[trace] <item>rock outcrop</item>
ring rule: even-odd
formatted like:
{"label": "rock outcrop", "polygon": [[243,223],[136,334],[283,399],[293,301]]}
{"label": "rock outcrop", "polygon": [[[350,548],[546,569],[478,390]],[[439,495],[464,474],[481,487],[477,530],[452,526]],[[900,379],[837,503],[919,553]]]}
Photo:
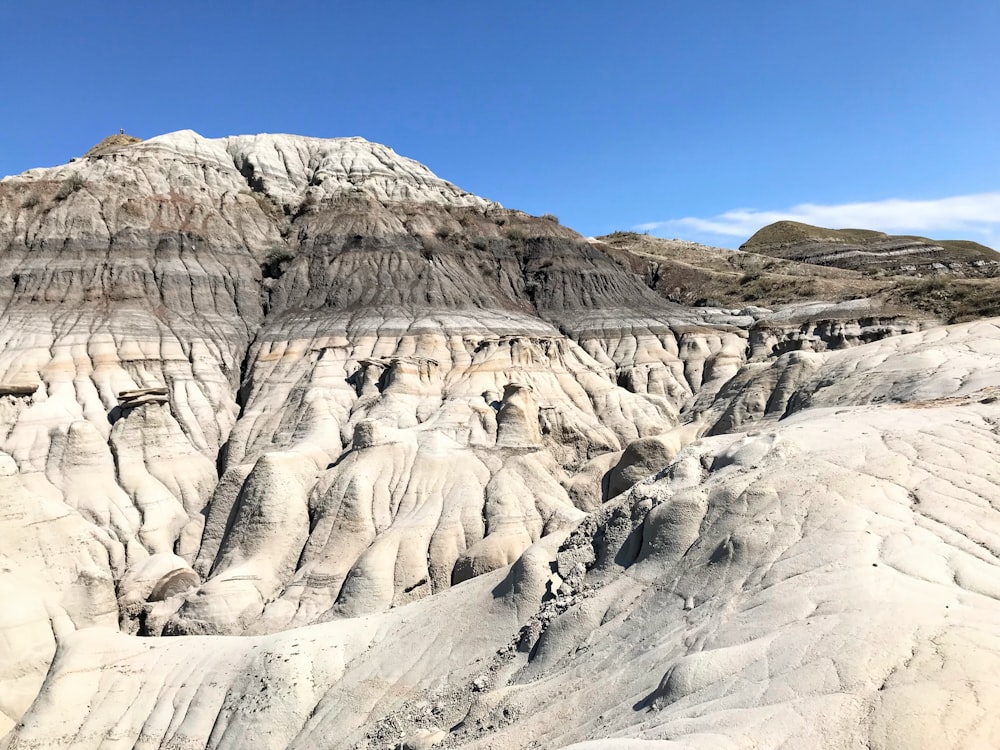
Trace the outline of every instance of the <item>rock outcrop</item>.
{"label": "rock outcrop", "polygon": [[[844,385],[815,406],[762,429],[704,439],[683,448],[658,477],[642,482],[581,522],[574,531],[542,537],[512,565],[387,612],[254,637],[136,639],[103,627],[66,634],[37,702],[10,738],[10,748],[65,746],[100,747],[111,736],[128,746],[382,747],[442,737],[449,747],[703,747],[721,742],[736,747],[938,748],[945,737],[956,747],[991,747],[1000,737],[1000,725],[990,708],[1000,695],[996,680],[1000,610],[997,577],[998,409],[996,368],[980,368],[994,357],[1000,330],[993,323],[954,328],[935,336],[918,334],[827,356],[804,391],[820,396],[831,378]],[[879,379],[897,398],[883,404],[862,386],[875,380],[879,361],[895,365],[895,377]],[[929,351],[962,356],[956,370],[945,364],[925,378],[924,359]],[[81,702],[80,695],[115,696],[114,708]],[[842,375],[853,361],[867,363],[853,376]],[[975,381],[954,377],[963,372],[980,373]]]}
{"label": "rock outcrop", "polygon": [[185,131],[141,142],[117,142],[69,164],[0,181],[0,586],[9,605],[0,616],[0,725],[7,747],[551,747],[729,743],[736,747],[938,747],[943,736],[995,739],[1000,726],[984,709],[995,699],[996,533],[995,443],[997,327],[988,321],[944,328],[933,316],[889,309],[882,297],[801,299],[786,305],[682,305],[657,293],[637,255],[464,192],[418,164],[364,140],[261,135],[209,140]]}

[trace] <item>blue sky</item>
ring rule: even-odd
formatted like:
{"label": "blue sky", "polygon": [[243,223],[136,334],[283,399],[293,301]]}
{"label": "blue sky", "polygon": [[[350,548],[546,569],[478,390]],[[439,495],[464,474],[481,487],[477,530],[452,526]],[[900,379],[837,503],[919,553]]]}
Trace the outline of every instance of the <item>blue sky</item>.
{"label": "blue sky", "polygon": [[464,188],[530,213],[553,213],[586,236],[631,228],[736,247],[757,228],[777,218],[980,240],[1000,248],[1000,4],[997,0],[738,0],[523,2],[253,2],[51,2],[2,4],[0,62],[6,72],[0,106],[0,175],[64,162],[120,128],[143,138],[188,127],[208,136],[262,132],[287,132],[327,137],[360,135],[389,145]]}

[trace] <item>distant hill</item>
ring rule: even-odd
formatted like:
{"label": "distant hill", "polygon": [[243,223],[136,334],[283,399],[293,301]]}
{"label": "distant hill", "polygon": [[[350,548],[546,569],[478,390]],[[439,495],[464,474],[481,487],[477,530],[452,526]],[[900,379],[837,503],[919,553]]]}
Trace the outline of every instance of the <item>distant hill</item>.
{"label": "distant hill", "polygon": [[741,250],[783,259],[859,271],[869,275],[924,275],[930,273],[944,273],[966,277],[991,277],[1000,274],[1000,254],[986,246],[968,240],[936,240],[918,236],[894,235],[863,229],[829,229],[791,221],[780,221],[764,227],[741,246]]}
{"label": "distant hill", "polygon": [[685,305],[726,306],[737,307],[748,304],[770,306],[817,299],[841,301],[877,293],[884,285],[855,271],[828,268],[746,252],[740,252],[678,240],[665,239],[628,232],[617,232],[597,239],[602,247],[643,277],[649,286],[672,301]]}
{"label": "distant hill", "polygon": [[[951,241],[935,244],[937,256],[952,259],[939,270],[932,265],[918,266],[923,272],[873,265],[861,268],[846,268],[836,264],[823,265],[779,256],[777,252],[751,252],[746,249],[763,233],[773,229],[772,237],[783,236],[789,248],[794,237],[807,237],[806,230],[858,238],[889,236],[868,230],[829,230],[783,221],[761,230],[738,251],[620,231],[592,241],[599,247],[642,278],[647,285],[672,302],[685,305],[738,308],[749,304],[771,307],[820,300],[839,302],[866,297],[885,316],[919,317],[928,314],[948,323],[1000,315],[1000,275],[991,249],[973,242]],[[965,261],[957,260],[961,252],[966,252]],[[777,243],[762,246],[781,249]],[[911,255],[905,263],[915,265]],[[782,236],[780,223],[787,230]]]}

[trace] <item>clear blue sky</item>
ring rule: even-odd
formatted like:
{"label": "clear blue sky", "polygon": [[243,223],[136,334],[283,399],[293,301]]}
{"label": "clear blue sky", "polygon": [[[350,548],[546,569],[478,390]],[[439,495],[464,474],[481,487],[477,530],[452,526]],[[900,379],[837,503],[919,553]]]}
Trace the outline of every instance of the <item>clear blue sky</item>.
{"label": "clear blue sky", "polygon": [[783,215],[838,223],[1000,242],[1000,2],[996,0],[766,0],[511,2],[384,1],[380,2],[84,2],[52,0],[46,4],[4,2],[0,12],[0,58],[5,72],[0,107],[0,175],[64,162],[120,128],[143,138],[188,127],[206,136],[285,131],[325,137],[359,135],[389,145],[464,188],[530,213],[551,213],[587,236],[630,227],[736,247],[758,226]]}

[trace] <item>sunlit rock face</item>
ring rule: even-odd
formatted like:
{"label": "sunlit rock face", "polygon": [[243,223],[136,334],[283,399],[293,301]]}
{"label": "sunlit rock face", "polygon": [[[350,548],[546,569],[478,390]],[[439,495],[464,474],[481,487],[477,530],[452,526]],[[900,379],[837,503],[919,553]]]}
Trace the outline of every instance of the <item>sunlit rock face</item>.
{"label": "sunlit rock face", "polygon": [[[534,218],[471,195],[377,143],[268,135],[210,139],[183,131],[4,180],[0,187],[0,586],[0,725],[8,748],[51,747],[560,747],[710,747],[941,747],[940,737],[994,738],[998,725],[981,709],[995,699],[995,554],[994,420],[1000,335],[990,322],[936,329],[927,321],[879,323],[863,303],[797,305],[782,310],[689,308],[664,301],[615,259],[550,218]],[[925,719],[901,728],[916,700]]]}

